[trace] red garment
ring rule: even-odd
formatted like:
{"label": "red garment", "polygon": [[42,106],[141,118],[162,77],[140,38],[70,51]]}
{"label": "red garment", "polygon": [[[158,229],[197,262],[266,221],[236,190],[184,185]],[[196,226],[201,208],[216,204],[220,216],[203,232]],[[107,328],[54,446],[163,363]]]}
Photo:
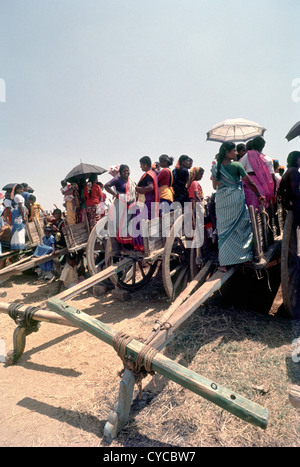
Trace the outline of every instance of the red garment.
{"label": "red garment", "polygon": [[89,194],[87,185],[84,186],[83,195],[85,202],[86,206],[93,206],[97,205],[101,202],[103,194],[101,189],[99,185],[95,182],[93,182],[91,190]]}
{"label": "red garment", "polygon": [[171,186],[172,184],[172,174],[170,170],[171,169],[165,168],[158,173],[157,177],[158,181],[158,185],[159,187],[164,186]]}

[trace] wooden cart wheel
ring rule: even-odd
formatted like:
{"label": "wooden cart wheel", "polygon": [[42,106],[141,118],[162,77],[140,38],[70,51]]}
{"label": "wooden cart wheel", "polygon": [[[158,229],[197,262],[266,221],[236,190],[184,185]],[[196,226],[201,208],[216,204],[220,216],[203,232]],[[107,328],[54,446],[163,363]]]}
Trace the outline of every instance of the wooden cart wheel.
{"label": "wooden cart wheel", "polygon": [[[127,290],[135,290],[142,287],[148,283],[153,275],[156,269],[158,261],[147,261],[142,257],[136,259],[133,265],[131,265],[120,272],[111,276],[110,278],[113,284]],[[112,251],[112,244],[110,238],[108,238],[106,243],[105,252],[105,262],[106,266],[115,265],[119,262],[125,258],[131,258],[130,255],[118,256],[113,256]]]}
{"label": "wooden cart wheel", "polygon": [[107,215],[106,217],[101,218],[91,231],[86,248],[86,254],[88,270],[91,275],[94,275],[102,270],[105,266],[105,247],[107,239],[106,230],[107,232]]}
{"label": "wooden cart wheel", "polygon": [[190,252],[186,245],[186,240],[183,234],[183,214],[174,223],[170,231],[169,237],[167,237],[162,258],[162,273],[164,288],[169,298],[173,301],[186,286],[190,278]]}
{"label": "wooden cart wheel", "polygon": [[292,211],[289,211],[286,217],[283,234],[281,253],[281,283],[284,307],[292,319],[300,319],[300,292],[299,288],[300,274],[300,260],[299,251],[300,247],[298,244],[299,238],[297,240],[297,231],[299,236],[299,231],[294,221],[294,217]]}

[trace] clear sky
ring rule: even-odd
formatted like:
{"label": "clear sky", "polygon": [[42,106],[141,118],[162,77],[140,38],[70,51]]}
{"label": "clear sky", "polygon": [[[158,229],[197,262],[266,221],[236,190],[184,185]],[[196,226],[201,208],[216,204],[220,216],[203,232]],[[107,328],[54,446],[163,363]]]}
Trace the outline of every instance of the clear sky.
{"label": "clear sky", "polygon": [[[137,182],[141,175],[138,160],[146,154],[154,161],[163,153],[173,156],[176,161],[181,154],[191,155],[195,164],[205,169],[202,185],[206,196],[211,194],[210,167],[220,144],[206,141],[206,132],[217,123],[229,118],[243,118],[255,121],[267,128],[265,153],[285,164],[289,152],[300,148],[300,138],[288,143],[285,136],[294,123],[300,120],[300,104],[295,83],[300,87],[299,45],[300,41],[300,0],[25,0],[0,0],[0,140],[1,156],[0,189],[7,183],[26,182],[34,188],[37,199],[45,209],[52,209],[54,203],[61,207],[60,182],[72,168],[82,162],[93,163],[108,168],[111,164],[126,163],[130,166],[132,179]],[[111,177],[106,174],[98,177],[103,183]]]}

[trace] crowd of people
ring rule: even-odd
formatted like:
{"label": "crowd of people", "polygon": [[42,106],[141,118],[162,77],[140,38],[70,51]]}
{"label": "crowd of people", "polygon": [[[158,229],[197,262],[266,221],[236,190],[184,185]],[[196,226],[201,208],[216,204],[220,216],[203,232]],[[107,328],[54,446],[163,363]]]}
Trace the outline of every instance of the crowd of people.
{"label": "crowd of people", "polygon": [[[130,176],[130,167],[126,164],[112,166],[108,173],[113,177],[104,186],[93,173],[88,179],[80,178],[68,182],[63,179],[60,190],[63,197],[64,213],[56,207],[49,216],[43,209],[29,188],[27,183],[17,184],[0,196],[0,243],[11,250],[24,250],[26,246],[26,222],[34,222],[42,215],[44,219],[44,237],[34,253],[35,256],[54,253],[66,246],[62,229],[66,219],[70,226],[87,220],[91,231],[98,221],[108,210],[108,219],[114,218],[114,230],[111,235],[114,254],[118,254],[123,247],[144,252],[143,239],[139,229],[137,236],[128,231],[128,223],[138,217],[137,229],[142,219],[152,219],[170,211],[175,202],[184,210],[187,202],[195,210],[198,202],[206,206],[205,226],[210,238],[217,238],[218,258],[220,271],[226,271],[231,265],[251,262],[253,258],[253,239],[249,210],[251,205],[256,209],[267,208],[280,197],[286,209],[293,209],[297,224],[300,225],[300,152],[294,151],[287,157],[287,171],[276,159],[272,159],[264,154],[265,140],[261,137],[257,137],[252,140],[236,146],[234,142],[227,142],[222,144],[211,166],[211,181],[215,193],[205,197],[200,182],[204,174],[204,168],[193,164],[192,158],[182,154],[172,169],[174,158],[163,153],[154,164],[148,155],[139,160],[142,174],[138,182],[134,183]],[[46,277],[55,267],[54,261],[39,265],[40,274]],[[114,199],[107,210],[105,191]],[[70,257],[67,262],[68,268],[73,267],[74,258]],[[60,282],[66,282],[65,276]]]}

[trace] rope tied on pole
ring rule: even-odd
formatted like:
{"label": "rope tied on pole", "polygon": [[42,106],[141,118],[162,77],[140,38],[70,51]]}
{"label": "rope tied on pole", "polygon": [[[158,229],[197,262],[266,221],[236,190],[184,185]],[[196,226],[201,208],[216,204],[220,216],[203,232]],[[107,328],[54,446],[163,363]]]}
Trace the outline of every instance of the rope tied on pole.
{"label": "rope tied on pole", "polygon": [[146,377],[148,374],[155,375],[155,372],[151,368],[153,359],[158,352],[155,348],[151,347],[149,344],[144,346],[137,355],[136,361],[135,362],[126,357],[126,347],[133,338],[122,331],[119,331],[113,338],[112,345],[115,350],[122,361],[124,366],[122,374],[126,368],[135,375],[136,379],[136,383],[139,389],[139,400],[142,396],[142,379]]}
{"label": "rope tied on pole", "polygon": [[33,306],[29,306],[23,311],[25,312],[20,312],[20,308],[24,306],[19,303],[13,303],[9,305],[8,314],[15,322],[18,326],[23,327],[27,330],[31,332],[37,332],[40,326],[39,322],[33,319],[34,313],[40,309]]}

